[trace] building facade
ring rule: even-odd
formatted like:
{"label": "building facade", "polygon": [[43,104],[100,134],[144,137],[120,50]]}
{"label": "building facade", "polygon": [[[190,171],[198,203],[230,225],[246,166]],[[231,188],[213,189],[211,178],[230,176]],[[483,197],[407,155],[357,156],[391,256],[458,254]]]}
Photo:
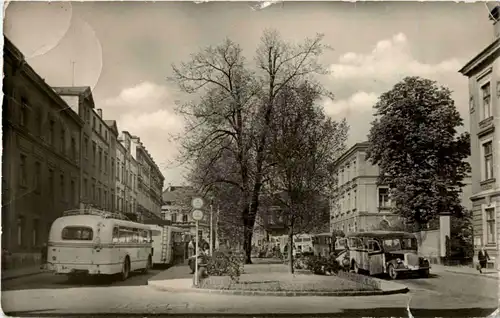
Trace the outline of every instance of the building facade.
{"label": "building facade", "polygon": [[[134,137],[128,131],[123,131],[119,138],[120,149],[122,147],[123,154],[121,160],[121,177],[120,182],[122,183],[121,196],[122,200],[123,212],[140,221],[144,219],[144,215],[139,212],[137,206],[137,196],[138,188],[137,184],[138,176],[138,164],[136,159],[137,147],[137,142]],[[155,213],[154,209],[149,210],[160,218],[160,213]]]}
{"label": "building facade", "polygon": [[78,207],[80,187],[81,137],[83,122],[37,73],[27,64],[23,55],[8,39],[4,37],[3,123],[2,190],[2,247],[12,253],[3,265],[7,269],[39,264],[40,248],[48,239],[48,235],[52,222],[66,210]]}
{"label": "building facade", "polygon": [[103,118],[102,109],[95,109],[95,105],[90,87],[52,87],[84,121],[84,125],[81,137],[82,150],[81,155],[81,186],[80,203],[81,207],[87,206],[91,206],[102,209],[109,210],[113,208],[112,200],[113,190],[115,185],[112,179],[111,164],[112,155],[115,151],[111,146],[115,144],[110,141],[115,138]]}
{"label": "building facade", "polygon": [[345,233],[371,229],[385,223],[390,224],[398,219],[390,211],[391,203],[389,197],[389,188],[384,186],[377,185],[377,179],[379,175],[379,167],[371,164],[366,158],[366,152],[369,145],[368,141],[356,144],[348,150],[335,162],[333,170],[337,177],[337,187],[334,189],[332,201],[330,205],[331,213],[330,230],[340,230]]}
{"label": "building facade", "polygon": [[139,137],[134,136],[130,139],[137,163],[138,176],[137,181],[137,209],[139,214],[149,218],[160,218],[161,214],[162,200],[162,193],[164,181],[164,177],[156,164]]}
{"label": "building facade", "polygon": [[473,210],[474,244],[477,250],[482,244],[496,264],[496,268],[500,268],[498,248],[500,243],[498,236],[499,231],[500,201],[500,177],[499,173],[500,149],[500,40],[500,9],[495,3],[490,8],[489,17],[493,22],[493,31],[492,42],[477,55],[468,62],[459,72],[468,77],[469,85],[469,102],[471,146],[472,194],[471,198]]}
{"label": "building facade", "polygon": [[[194,188],[189,186],[168,186],[166,190],[163,193],[162,197],[163,201],[162,212],[162,219],[171,221],[173,226],[185,229],[193,238],[196,234],[196,224],[191,215],[192,209],[191,204],[191,200],[198,195]],[[199,235],[201,235],[203,239],[209,241],[209,236],[210,228],[209,224],[210,210],[210,204],[209,200],[204,200],[204,207],[202,208],[204,212],[204,217],[199,223]]]}
{"label": "building facade", "polygon": [[[360,231],[366,231],[386,225],[390,226],[398,221],[399,217],[390,212],[391,206],[391,201],[389,195],[389,186],[378,185],[377,181],[380,171],[378,165],[372,165],[366,158],[366,152],[369,145],[368,141],[356,144],[344,153],[334,164],[334,172],[337,176],[337,186],[334,190],[333,195],[333,199],[330,205],[330,231],[336,230],[340,230],[346,233]],[[461,197],[463,206],[470,211],[472,207],[469,198],[471,191],[471,178],[466,178],[463,182],[465,185],[462,189]]]}

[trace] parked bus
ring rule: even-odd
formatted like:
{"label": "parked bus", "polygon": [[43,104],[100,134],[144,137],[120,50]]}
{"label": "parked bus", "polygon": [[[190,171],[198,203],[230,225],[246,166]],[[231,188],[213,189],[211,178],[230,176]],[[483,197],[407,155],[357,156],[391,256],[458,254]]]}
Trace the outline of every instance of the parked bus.
{"label": "parked bus", "polygon": [[[152,230],[152,236],[153,258],[152,256],[153,265],[160,264],[173,264],[176,259],[184,256],[184,249],[183,234],[184,230],[182,229],[167,225],[150,225],[150,229]],[[183,253],[180,256],[179,253]]]}
{"label": "parked bus", "polygon": [[362,232],[350,233],[346,235],[348,248],[345,258],[349,260],[350,269],[356,272],[367,271],[371,275],[384,274],[388,274],[391,279],[397,279],[401,274],[408,273],[417,273],[423,277],[428,277],[430,269],[430,263],[426,258],[418,256],[418,246],[416,236],[413,234],[405,232],[387,231],[373,231],[371,232]]}
{"label": "parked bus", "polygon": [[147,225],[130,221],[121,214],[98,210],[91,208],[67,211],[59,218],[54,221],[50,230],[48,246],[48,268],[57,274],[65,274],[71,277],[82,274],[91,275],[105,275],[120,274],[121,280],[126,280],[129,276],[130,272],[140,270],[146,273],[152,266],[151,228]]}
{"label": "parked bus", "polygon": [[314,255],[328,256],[331,252],[335,252],[337,254],[347,249],[346,239],[342,237],[336,237],[335,246],[333,246],[333,240],[332,233],[328,232],[326,233],[317,234],[313,235],[313,245]]}

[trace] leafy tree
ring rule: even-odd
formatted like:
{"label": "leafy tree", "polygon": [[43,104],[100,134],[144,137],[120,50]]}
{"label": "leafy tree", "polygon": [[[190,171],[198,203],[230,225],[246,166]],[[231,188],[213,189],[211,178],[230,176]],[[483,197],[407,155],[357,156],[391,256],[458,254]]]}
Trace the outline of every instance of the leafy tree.
{"label": "leafy tree", "polygon": [[464,185],[462,181],[470,170],[469,164],[463,160],[470,155],[470,138],[468,133],[458,134],[456,129],[464,124],[456,108],[449,89],[438,86],[436,82],[418,77],[406,77],[389,91],[381,95],[376,105],[376,117],[370,130],[368,156],[371,162],[378,165],[380,169],[379,183],[389,185],[391,198],[396,203],[392,210],[420,228],[442,212],[450,212],[457,217],[462,217],[465,209],[461,206],[460,194]]}
{"label": "leafy tree", "polygon": [[252,68],[243,57],[241,48],[234,42],[227,40],[217,47],[209,47],[192,56],[190,61],[173,67],[174,74],[171,78],[184,92],[197,95],[198,101],[181,105],[178,111],[185,115],[188,124],[183,140],[183,159],[191,163],[201,156],[208,153],[212,156],[208,162],[208,166],[216,162],[223,154],[231,157],[229,169],[234,173],[230,180],[223,175],[212,178],[206,186],[223,183],[230,184],[239,190],[241,217],[243,225],[243,239],[246,256],[246,263],[251,263],[251,241],[259,204],[259,198],[268,173],[268,168],[265,164],[268,155],[269,131],[275,115],[275,100],[282,89],[293,84],[298,80],[311,77],[315,73],[326,73],[325,68],[316,61],[326,47],[322,43],[322,34],[294,46],[282,40],[276,31],[265,31],[255,57],[256,65]]}
{"label": "leafy tree", "polygon": [[[275,106],[275,119],[271,126],[269,155],[268,160],[272,167],[270,183],[270,188],[279,193],[277,197],[281,200],[285,225],[288,231],[289,245],[294,246],[293,242],[294,234],[313,232],[317,226],[322,227],[330,218],[328,199],[334,185],[335,177],[330,170],[334,161],[345,148],[348,127],[345,121],[338,123],[326,117],[322,108],[314,103],[321,97],[321,91],[314,85],[304,82],[290,87],[286,87],[278,94]],[[293,256],[292,249],[288,248],[289,270],[293,274]]]}

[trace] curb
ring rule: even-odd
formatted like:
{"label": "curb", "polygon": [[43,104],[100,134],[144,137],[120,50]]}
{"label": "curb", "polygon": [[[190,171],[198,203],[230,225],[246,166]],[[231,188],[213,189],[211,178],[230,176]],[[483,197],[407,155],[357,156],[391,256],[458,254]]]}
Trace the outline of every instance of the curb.
{"label": "curb", "polygon": [[387,290],[365,291],[339,291],[335,292],[331,291],[330,292],[310,291],[261,291],[239,290],[206,289],[191,287],[175,287],[162,284],[163,281],[148,281],[148,286],[159,291],[180,292],[187,292],[202,293],[215,294],[234,295],[257,296],[271,296],[286,297],[309,296],[327,296],[334,297],[357,296],[371,296],[388,295],[406,293],[409,291],[408,287],[404,285],[395,283],[390,283],[396,285],[400,285],[396,288]]}
{"label": "curb", "polygon": [[25,277],[37,275],[49,272],[41,270],[37,272],[25,273],[17,275],[14,275],[6,277],[2,277],[1,280],[2,281],[7,281],[16,279]]}
{"label": "curb", "polygon": [[480,274],[468,273],[464,272],[456,271],[445,269],[446,273],[447,272],[458,274],[473,276],[479,277],[483,277],[491,279],[498,280],[500,279],[500,274],[498,274],[495,276],[490,275],[486,274]]}

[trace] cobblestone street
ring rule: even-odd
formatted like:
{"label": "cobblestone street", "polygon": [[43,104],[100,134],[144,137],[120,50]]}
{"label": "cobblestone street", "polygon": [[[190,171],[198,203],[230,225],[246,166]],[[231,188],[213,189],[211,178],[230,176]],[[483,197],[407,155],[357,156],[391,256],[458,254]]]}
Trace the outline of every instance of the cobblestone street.
{"label": "cobblestone street", "polygon": [[[68,314],[72,313],[103,314],[123,314],[127,313],[146,314],[171,313],[182,314],[215,314],[219,313],[236,314],[244,313],[253,314],[279,313],[284,314],[316,313],[344,315],[368,315],[372,316],[405,315],[408,304],[415,317],[426,316],[430,317],[443,316],[455,317],[486,316],[494,311],[498,306],[498,281],[486,277],[465,275],[439,271],[435,271],[429,279],[410,278],[398,280],[410,288],[410,292],[406,294],[387,296],[343,297],[286,297],[236,296],[190,293],[174,293],[157,291],[147,286],[129,286],[134,279],[139,280],[139,276],[131,278],[129,285],[93,286],[71,287],[62,289],[45,285],[39,288],[34,285],[29,289],[5,291],[2,295],[2,306],[5,312],[14,315]],[[187,266],[174,273],[177,277],[190,274]]]}

